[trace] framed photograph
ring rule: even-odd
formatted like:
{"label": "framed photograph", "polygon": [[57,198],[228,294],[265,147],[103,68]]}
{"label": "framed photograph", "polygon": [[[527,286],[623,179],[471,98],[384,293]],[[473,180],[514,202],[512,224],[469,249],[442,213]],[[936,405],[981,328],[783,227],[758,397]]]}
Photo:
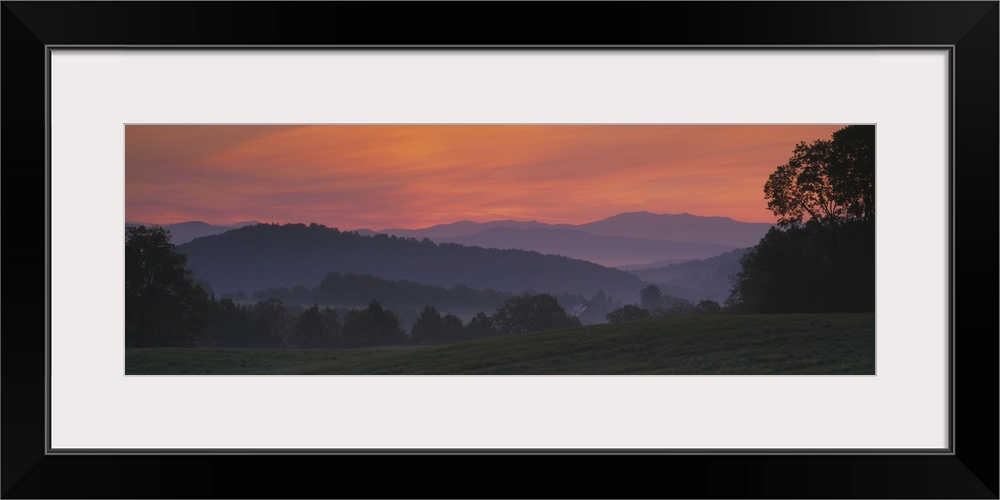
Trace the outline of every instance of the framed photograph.
{"label": "framed photograph", "polygon": [[[447,462],[483,482],[516,459],[570,464],[595,483],[574,489],[536,469],[526,476],[546,485],[526,496],[849,497],[915,496],[997,498],[996,429],[973,421],[996,422],[996,400],[970,395],[996,382],[996,319],[957,305],[959,299],[996,290],[993,273],[957,274],[957,255],[996,256],[992,247],[960,246],[956,226],[996,227],[998,3],[645,4],[617,9],[652,38],[601,40],[570,32],[560,42],[524,46],[484,34],[451,46],[417,33],[405,41],[369,35],[442,7],[300,4],[113,4],[4,2],[5,104],[45,95],[36,106],[4,106],[5,164],[45,189],[44,208],[7,207],[26,227],[24,235],[45,226],[43,298],[44,330],[4,334],[4,496],[302,496],[309,487],[255,473],[254,485],[238,484],[250,454],[261,469],[289,474],[311,461],[354,475],[374,462],[391,467],[396,486],[347,486],[332,496],[414,496],[403,487]],[[736,299],[650,273],[678,263],[660,260],[665,245],[689,263],[747,247],[735,235],[758,229],[754,255],[766,255],[764,233],[774,223],[792,234],[824,223],[839,227],[836,248],[855,259],[796,292],[764,297],[753,280]],[[164,326],[189,313],[175,308],[148,322],[164,303],[134,302],[131,292],[134,243],[185,237],[189,224],[162,235],[148,229],[189,220],[207,222],[217,236],[175,242],[194,269],[192,277],[216,320],[195,339]],[[722,215],[735,224],[713,240],[665,241],[595,222],[637,214],[659,218],[686,212],[693,220]],[[803,188],[809,179],[786,171],[816,157],[847,173],[820,197],[854,189],[847,201],[820,215],[799,200],[782,204],[781,169]],[[555,344],[590,342],[594,323],[611,321],[599,334],[601,357],[560,350],[535,364],[497,363],[500,350],[456,356],[455,344],[485,346],[515,339],[521,358],[553,347],[529,342],[534,329],[563,328]],[[288,278],[307,261],[307,237],[365,247],[311,267],[317,283]],[[649,24],[654,5],[681,20],[716,12],[722,22],[696,33]],[[283,327],[226,329],[221,314],[264,325],[257,301],[280,305]],[[334,22],[375,17],[374,31],[318,31],[322,10],[335,10]],[[668,322],[677,341],[628,353],[624,346]],[[549,307],[561,322],[536,327],[517,322],[518,306]],[[604,476],[620,467],[645,474],[632,486]],[[467,220],[493,232],[432,233]],[[525,496],[514,483],[467,496]],[[751,12],[763,21],[750,32],[725,29]],[[376,253],[396,271],[379,274],[363,262]],[[280,363],[267,350],[322,356]],[[384,302],[334,294],[379,289]],[[516,243],[485,242],[499,231],[519,231]],[[712,304],[766,314],[720,316]],[[410,302],[414,296],[435,297],[441,312]],[[740,205],[756,182],[757,213]],[[759,279],[745,270],[759,259],[735,259],[745,280]],[[255,253],[256,241],[295,252]],[[614,283],[615,303],[594,283]],[[185,479],[209,469],[209,485]],[[857,167],[870,152],[872,178]],[[759,346],[788,344],[801,343],[794,352]],[[569,291],[543,279],[580,283]],[[824,337],[809,344],[791,330]],[[84,484],[74,481],[81,467],[92,472]],[[604,15],[584,4],[580,15]],[[275,18],[289,27],[269,32]]]}

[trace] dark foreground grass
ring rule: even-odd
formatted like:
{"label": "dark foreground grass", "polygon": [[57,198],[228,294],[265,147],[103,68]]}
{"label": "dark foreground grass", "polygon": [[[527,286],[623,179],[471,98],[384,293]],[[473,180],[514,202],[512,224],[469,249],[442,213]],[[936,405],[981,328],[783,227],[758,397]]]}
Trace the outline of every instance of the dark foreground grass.
{"label": "dark foreground grass", "polygon": [[155,348],[131,348],[125,350],[125,374],[260,375],[295,374],[412,375],[424,374],[553,375],[664,374],[674,375],[839,374],[875,375],[875,314],[806,314],[800,315],[731,315],[679,317],[492,338],[439,346],[420,346],[342,350]]}

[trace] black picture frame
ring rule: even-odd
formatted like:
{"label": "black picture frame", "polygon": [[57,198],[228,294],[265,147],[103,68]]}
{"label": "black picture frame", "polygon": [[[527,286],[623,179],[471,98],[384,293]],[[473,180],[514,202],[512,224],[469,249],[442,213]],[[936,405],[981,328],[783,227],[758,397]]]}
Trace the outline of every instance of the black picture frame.
{"label": "black picture frame", "polygon": [[[8,190],[3,215],[8,237],[2,249],[8,269],[26,270],[26,278],[10,278],[4,295],[5,327],[2,337],[2,494],[4,498],[414,497],[799,498],[998,498],[997,316],[994,309],[977,307],[974,297],[996,304],[998,126],[1000,2],[775,2],[555,3],[550,11],[535,3],[115,2],[4,2],[2,8],[2,162]],[[764,454],[590,455],[513,453],[504,455],[386,454],[345,455],[133,454],[51,455],[46,448],[47,299],[49,236],[47,232],[47,46],[375,46],[427,46],[694,47],[731,46],[952,47],[953,95],[952,314],[952,454]],[[370,470],[386,478],[380,482],[361,481]]]}

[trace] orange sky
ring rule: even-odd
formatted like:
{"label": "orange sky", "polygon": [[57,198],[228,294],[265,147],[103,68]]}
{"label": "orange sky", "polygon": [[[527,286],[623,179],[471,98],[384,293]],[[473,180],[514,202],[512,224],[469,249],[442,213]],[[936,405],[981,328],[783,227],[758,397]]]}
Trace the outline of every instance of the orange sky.
{"label": "orange sky", "polygon": [[624,212],[643,211],[729,217],[745,222],[775,222],[763,196],[763,186],[772,170],[786,162],[798,142],[826,139],[843,125],[803,126],[555,125],[357,125],[301,126],[131,125],[125,127],[125,220],[164,224],[193,220],[222,224],[254,219],[264,222],[314,222],[342,229],[418,228],[461,220],[484,221],[506,219],[581,224]]}

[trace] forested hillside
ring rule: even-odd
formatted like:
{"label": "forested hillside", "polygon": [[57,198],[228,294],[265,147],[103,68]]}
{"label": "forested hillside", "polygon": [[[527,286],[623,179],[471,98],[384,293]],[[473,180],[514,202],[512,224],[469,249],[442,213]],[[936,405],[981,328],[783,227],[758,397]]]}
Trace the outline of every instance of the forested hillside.
{"label": "forested hillside", "polygon": [[696,260],[660,267],[630,270],[644,281],[657,284],[663,293],[692,301],[711,300],[722,303],[729,297],[732,286],[731,277],[741,271],[740,258],[749,250],[745,248],[731,251],[711,258]]}
{"label": "forested hillside", "polygon": [[277,287],[316,287],[327,273],[369,274],[380,278],[447,287],[462,285],[474,289],[489,289],[513,293],[525,291],[580,294],[589,297],[601,291],[628,301],[637,300],[641,282],[639,278],[629,273],[578,260],[526,251],[487,249],[383,235],[365,236],[315,224],[266,225],[262,224],[197,239],[176,248],[186,256],[196,278],[207,281],[215,293],[259,291]]}

